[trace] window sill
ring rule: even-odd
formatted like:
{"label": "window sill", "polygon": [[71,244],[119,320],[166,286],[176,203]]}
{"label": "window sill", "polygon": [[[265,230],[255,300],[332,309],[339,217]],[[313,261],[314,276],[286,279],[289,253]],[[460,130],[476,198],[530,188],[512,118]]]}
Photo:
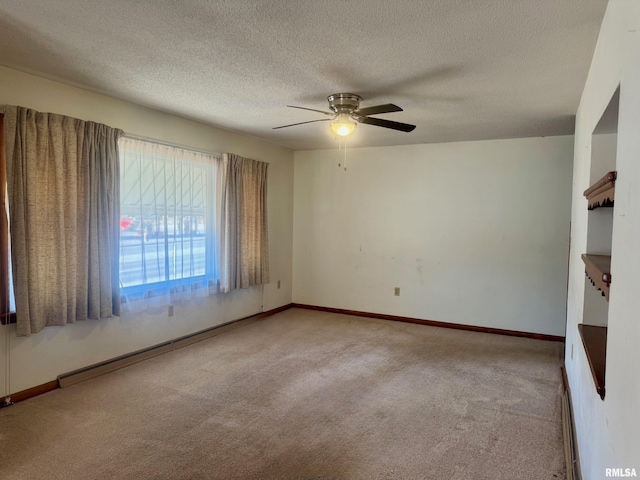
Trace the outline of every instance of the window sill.
{"label": "window sill", "polygon": [[0,325],[16,324],[16,316],[15,312],[11,312],[9,313],[0,315]]}

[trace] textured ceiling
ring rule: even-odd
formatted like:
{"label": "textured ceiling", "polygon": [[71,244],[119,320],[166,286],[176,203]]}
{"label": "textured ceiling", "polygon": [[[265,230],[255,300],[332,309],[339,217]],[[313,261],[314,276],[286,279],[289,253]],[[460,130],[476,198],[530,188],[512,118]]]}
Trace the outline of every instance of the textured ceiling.
{"label": "textured ceiling", "polygon": [[295,150],[337,147],[326,121],[272,131],[275,126],[323,118],[320,114],[285,107],[289,104],[327,110],[327,94],[347,91],[363,96],[362,106],[393,102],[406,110],[379,117],[418,125],[414,132],[406,133],[360,124],[349,140],[349,146],[375,146],[573,134],[573,120],[589,67],[607,0],[282,0],[278,1],[214,0],[0,0],[0,64],[263,139]]}

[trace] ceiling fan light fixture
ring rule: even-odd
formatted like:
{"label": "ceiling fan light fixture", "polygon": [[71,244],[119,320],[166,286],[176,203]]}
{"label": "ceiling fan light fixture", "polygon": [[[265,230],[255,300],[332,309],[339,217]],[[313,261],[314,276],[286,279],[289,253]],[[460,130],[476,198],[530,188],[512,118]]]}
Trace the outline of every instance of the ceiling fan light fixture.
{"label": "ceiling fan light fixture", "polygon": [[330,123],[331,128],[333,132],[337,135],[342,136],[346,136],[352,133],[355,129],[357,125],[357,122],[351,118],[349,114],[344,112],[338,114]]}
{"label": "ceiling fan light fixture", "polygon": [[353,133],[358,123],[362,123],[404,132],[412,132],[416,127],[415,125],[407,124],[369,116],[387,113],[400,112],[404,110],[393,104],[384,104],[361,108],[360,107],[361,96],[349,93],[336,93],[327,97],[330,111],[326,111],[303,107],[288,105],[288,107],[320,113],[332,117],[323,119],[306,121],[277,127],[273,127],[276,129],[324,121],[330,121],[330,125],[333,132],[339,136],[345,137]]}

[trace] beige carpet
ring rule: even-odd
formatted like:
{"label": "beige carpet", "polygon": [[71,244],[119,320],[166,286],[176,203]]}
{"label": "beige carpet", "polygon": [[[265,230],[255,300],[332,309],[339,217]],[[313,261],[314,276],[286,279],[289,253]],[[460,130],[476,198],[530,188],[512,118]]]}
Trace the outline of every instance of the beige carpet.
{"label": "beige carpet", "polygon": [[60,390],[0,410],[0,478],[5,479],[368,479],[499,480],[564,478],[560,407],[562,344],[556,343],[293,309],[245,327],[98,378]]}

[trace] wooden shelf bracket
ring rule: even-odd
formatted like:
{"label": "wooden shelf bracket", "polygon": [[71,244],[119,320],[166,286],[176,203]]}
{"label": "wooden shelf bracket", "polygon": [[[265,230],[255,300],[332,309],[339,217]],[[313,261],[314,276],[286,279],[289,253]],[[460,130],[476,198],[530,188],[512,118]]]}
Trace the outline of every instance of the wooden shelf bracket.
{"label": "wooden shelf bracket", "polygon": [[582,258],[585,265],[585,271],[586,275],[597,290],[601,291],[603,296],[609,301],[609,293],[612,277],[610,272],[611,270],[611,256],[603,255],[582,254]]}
{"label": "wooden shelf bracket", "polygon": [[611,207],[614,205],[615,189],[615,183],[617,176],[616,171],[611,171],[583,192],[588,201],[588,209],[591,210],[601,207]]}

